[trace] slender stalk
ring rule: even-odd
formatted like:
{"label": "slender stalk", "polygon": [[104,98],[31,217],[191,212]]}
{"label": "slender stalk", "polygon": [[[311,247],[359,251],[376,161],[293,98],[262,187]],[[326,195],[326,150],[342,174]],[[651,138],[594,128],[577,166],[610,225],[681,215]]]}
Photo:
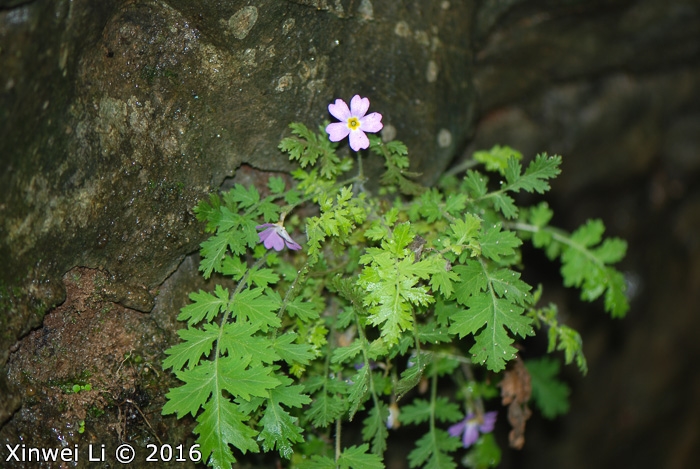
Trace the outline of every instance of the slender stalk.
{"label": "slender stalk", "polygon": [[433,433],[435,429],[435,412],[437,393],[437,376],[438,374],[436,370],[432,373],[431,382],[431,390],[430,413],[430,429]]}
{"label": "slender stalk", "polygon": [[443,176],[448,176],[455,175],[462,172],[467,170],[479,164],[478,160],[468,159],[453,167],[444,172]]}
{"label": "slender stalk", "polygon": [[533,233],[537,233],[543,231],[550,233],[553,239],[582,253],[592,262],[604,268],[604,264],[599,259],[592,255],[588,248],[580,244],[575,242],[569,237],[565,231],[549,227],[539,227],[535,225],[519,222],[514,222],[505,224],[506,228]]}
{"label": "slender stalk", "polygon": [[336,468],[341,452],[341,432],[342,426],[341,419],[340,417],[336,420],[335,427],[336,425],[335,446],[335,454]]}
{"label": "slender stalk", "polygon": [[294,279],[292,283],[286,293],[279,311],[278,312],[278,318],[282,318],[288,304],[294,297],[293,294],[294,290],[297,285],[306,275],[308,271],[308,263],[305,263],[302,268],[297,271],[297,275]]}

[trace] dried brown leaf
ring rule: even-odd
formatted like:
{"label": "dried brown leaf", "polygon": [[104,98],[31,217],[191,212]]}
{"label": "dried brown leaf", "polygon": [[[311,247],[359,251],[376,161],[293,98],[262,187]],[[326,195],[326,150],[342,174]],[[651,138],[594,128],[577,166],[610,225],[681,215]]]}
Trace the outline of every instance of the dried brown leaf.
{"label": "dried brown leaf", "polygon": [[510,362],[499,385],[501,389],[502,405],[508,405],[508,420],[512,428],[509,434],[509,443],[512,448],[519,449],[523,447],[525,440],[524,436],[525,432],[526,422],[532,414],[527,404],[531,396],[531,378],[523,362],[518,355],[516,359]]}

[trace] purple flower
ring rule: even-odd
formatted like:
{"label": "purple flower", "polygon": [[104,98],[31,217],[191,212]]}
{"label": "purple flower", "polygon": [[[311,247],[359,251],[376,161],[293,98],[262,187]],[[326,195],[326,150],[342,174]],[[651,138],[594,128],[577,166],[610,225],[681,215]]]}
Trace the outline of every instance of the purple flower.
{"label": "purple flower", "polygon": [[486,412],[483,416],[483,421],[479,421],[472,412],[468,413],[462,421],[448,428],[448,433],[454,437],[462,436],[463,447],[467,448],[474,444],[478,439],[480,433],[489,433],[493,431],[497,416],[497,411],[493,411],[491,412]]}
{"label": "purple flower", "polygon": [[285,245],[292,250],[300,250],[301,246],[294,241],[288,234],[283,226],[277,224],[268,223],[256,226],[256,230],[264,229],[264,231],[258,233],[259,241],[262,242],[267,249],[273,248],[277,251],[281,251]]}
{"label": "purple flower", "polygon": [[381,123],[382,115],[376,112],[366,115],[370,105],[369,99],[356,95],[352,98],[349,109],[345,102],[341,99],[336,99],[335,103],[328,106],[329,113],[341,122],[330,123],[325,129],[328,134],[331,141],[338,142],[349,135],[349,140],[350,146],[355,152],[369,147],[369,140],[364,132],[376,133],[383,128],[383,124]]}

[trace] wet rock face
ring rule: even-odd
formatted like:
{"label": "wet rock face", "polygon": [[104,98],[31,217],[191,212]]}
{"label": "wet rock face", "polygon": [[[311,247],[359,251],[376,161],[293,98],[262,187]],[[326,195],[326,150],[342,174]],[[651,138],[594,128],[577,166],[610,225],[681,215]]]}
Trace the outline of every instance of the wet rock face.
{"label": "wet rock face", "polygon": [[542,89],[562,82],[594,77],[622,70],[637,75],[652,72],[659,72],[686,64],[700,53],[700,44],[697,40],[700,30],[698,6],[693,0],[639,0],[606,0],[534,1],[509,0],[479,9],[475,21],[475,66],[474,82],[479,91],[483,108],[491,108],[518,100]]}
{"label": "wet rock face", "polygon": [[65,302],[45,316],[42,327],[27,335],[8,362],[8,378],[21,392],[23,406],[6,425],[0,427],[0,441],[4,450],[4,467],[28,467],[21,462],[8,457],[6,444],[11,448],[25,440],[44,447],[78,447],[79,457],[75,467],[88,467],[86,445],[94,438],[111,449],[119,445],[120,441],[156,442],[158,433],[180,441],[191,429],[175,430],[171,419],[159,416],[165,393],[175,382],[168,373],[164,374],[159,364],[161,352],[168,340],[172,340],[160,326],[159,316],[142,314],[114,303],[105,294],[110,282],[104,272],[94,269],[74,268],[62,278],[67,293]]}
{"label": "wet rock face", "polygon": [[474,116],[469,83],[469,41],[465,32],[472,6],[463,2],[422,1],[419,6],[390,2],[281,2],[274,0],[251,2],[102,2],[54,1],[10,4],[0,14],[0,33],[2,37],[0,83],[3,87],[0,148],[7,170],[0,174],[0,252],[10,265],[0,271],[2,331],[0,350],[6,350],[19,336],[38,326],[45,311],[65,298],[60,279],[74,265],[105,269],[117,286],[110,299],[130,308],[148,312],[153,306],[153,291],[202,240],[202,228],[190,211],[196,202],[218,187],[242,162],[267,171],[291,168],[276,146],[292,120],[316,126],[329,117],[326,105],[338,96],[348,100],[357,92],[372,99],[372,110],[383,112],[385,127],[410,146],[416,170],[424,172],[427,181],[435,178],[467,136]]}
{"label": "wet rock face", "polygon": [[[113,438],[127,415],[140,419],[127,398],[137,403],[162,433],[181,426],[157,418],[166,381],[143,379],[143,365],[119,366],[130,349],[153,361],[174,338],[175,316],[200,278],[192,256],[204,235],[190,208],[234,174],[237,182],[257,181],[261,170],[286,171],[291,167],[276,148],[292,120],[315,126],[330,117],[325,106],[336,98],[350,99],[355,92],[370,98],[373,110],[384,114],[384,138],[392,135],[408,144],[413,170],[423,171],[425,183],[434,180],[458,151],[509,143],[529,156],[541,151],[564,154],[564,172],[554,187],[561,214],[572,208],[569,228],[589,216],[602,216],[611,232],[631,240],[631,252],[647,252],[628,264],[644,285],[654,285],[653,273],[671,271],[663,258],[671,245],[680,253],[667,280],[640,295],[656,299],[643,311],[664,313],[670,297],[676,311],[697,311],[700,273],[697,242],[698,192],[691,188],[699,170],[700,100],[700,8],[695,0],[399,1],[345,0],[166,1],[0,0],[0,262],[0,424],[22,406],[0,433],[1,440],[46,421],[79,442],[75,426],[93,404],[108,413],[108,420],[90,420],[92,434]],[[585,402],[574,403],[572,416],[593,422],[582,434],[567,434],[567,445],[589,440],[592,445],[578,447],[582,468],[599,449],[601,427],[619,435],[630,428],[610,425],[607,395],[599,391],[613,378],[620,380],[614,394],[625,395],[624,371],[633,368],[654,337],[640,318],[635,345],[611,360],[604,346],[617,338],[589,340],[591,370],[599,368],[601,377],[589,376],[581,401],[599,395],[593,420]],[[80,379],[83,358],[95,362],[97,373],[118,369],[122,380],[104,384],[117,403],[103,403],[97,390],[71,395],[50,379],[56,374],[65,384]],[[692,375],[692,367],[680,367],[631,410],[640,414],[662,402],[670,390],[662,384]],[[683,343],[692,344],[698,320],[677,314]],[[669,339],[654,366],[662,371],[677,352]],[[674,226],[666,245],[645,227]],[[90,329],[106,324],[108,355]],[[31,435],[40,443],[54,444],[62,434]],[[70,423],[52,408],[57,403],[72,411]],[[690,402],[698,384],[693,384],[676,402]],[[571,462],[563,442],[556,451],[565,465]],[[83,287],[69,271],[76,266],[92,267],[80,272]],[[532,448],[547,448],[544,459],[554,452],[551,440]],[[151,403],[141,402],[137,384],[147,391]],[[148,439],[152,433],[142,421],[137,431]],[[60,347],[68,347],[69,357],[58,363]],[[676,405],[661,417],[686,413]],[[618,421],[624,423],[629,408],[621,406]],[[697,346],[687,345],[689,356],[697,356]],[[697,419],[688,418],[687,428],[693,431]],[[655,439],[637,445],[652,449]],[[688,415],[699,416],[696,404]]]}

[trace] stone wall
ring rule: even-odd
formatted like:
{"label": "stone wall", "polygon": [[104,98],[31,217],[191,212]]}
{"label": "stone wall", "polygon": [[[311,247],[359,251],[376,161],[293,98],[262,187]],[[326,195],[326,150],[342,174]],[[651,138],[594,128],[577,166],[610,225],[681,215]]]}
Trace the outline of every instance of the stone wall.
{"label": "stone wall", "polygon": [[[675,419],[698,385],[690,360],[700,355],[688,331],[696,330],[700,268],[696,231],[700,196],[693,184],[700,172],[700,6],[693,0],[396,1],[346,0],[164,1],[0,0],[0,307],[0,423],[22,406],[0,433],[0,438],[34,425],[51,401],[36,389],[49,378],[26,355],[51,359],[71,336],[44,314],[73,315],[90,306],[126,315],[131,326],[151,333],[120,336],[117,347],[142,351],[167,347],[175,327],[174,316],[197,280],[192,257],[204,235],[191,210],[196,202],[231,178],[254,181],[258,171],[285,171],[290,168],[276,147],[291,120],[315,125],[330,117],[325,106],[335,98],[363,94],[384,117],[385,131],[408,144],[413,166],[429,184],[452,162],[495,143],[512,145],[531,157],[540,150],[564,155],[563,174],[554,187],[554,204],[569,229],[587,217],[603,217],[611,232],[632,241],[627,270],[635,296],[630,318],[615,328],[578,316],[573,305],[571,321],[590,333],[591,376],[576,384],[570,428],[548,453],[540,450],[550,443],[535,436],[525,452],[506,456],[506,464],[561,467],[576,453],[585,468],[607,415],[614,421],[601,444],[612,453],[618,432],[626,432],[627,455],[639,466],[661,467],[664,446],[677,448],[676,468],[693,459],[691,420]],[[622,378],[610,390],[623,396],[611,410],[608,395],[594,391],[626,371],[634,382],[632,391]],[[678,437],[653,441],[649,428],[654,417],[679,430]],[[675,358],[674,338],[683,346],[688,365],[664,366]],[[124,375],[117,386],[128,390],[121,398],[135,399],[133,376]],[[595,460],[598,466],[624,465],[624,456],[606,459],[601,453]],[[664,305],[673,299],[676,321],[665,321]],[[644,381],[647,362],[663,384]],[[10,352],[16,352],[10,382],[6,379]],[[645,445],[642,459],[632,457],[637,444]],[[534,435],[545,435],[552,427],[544,423]],[[78,283],[76,271],[91,282]]]}

